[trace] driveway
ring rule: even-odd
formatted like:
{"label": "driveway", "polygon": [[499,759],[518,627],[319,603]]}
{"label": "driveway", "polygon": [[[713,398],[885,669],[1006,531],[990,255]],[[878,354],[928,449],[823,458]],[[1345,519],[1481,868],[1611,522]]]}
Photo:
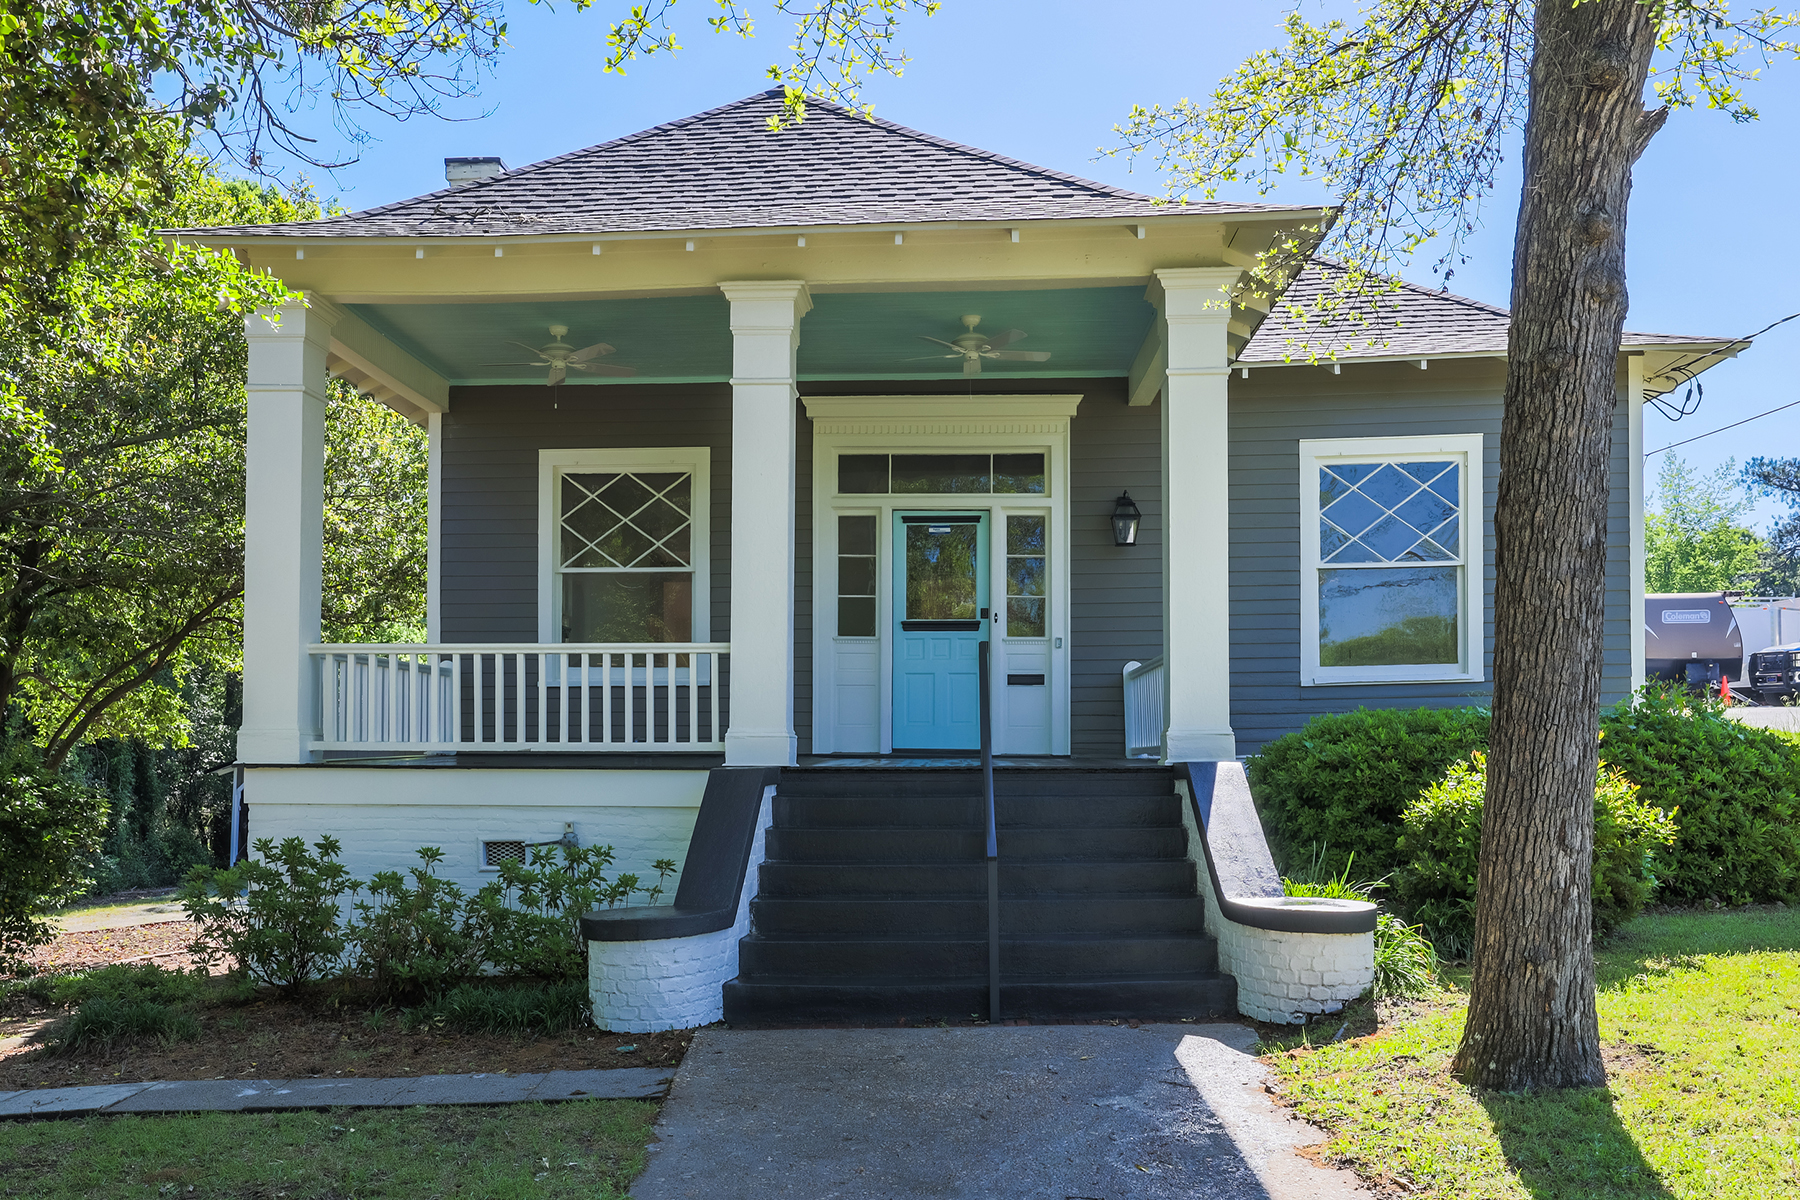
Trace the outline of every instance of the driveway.
{"label": "driveway", "polygon": [[1367,1196],[1350,1173],[1321,1168],[1297,1152],[1323,1136],[1274,1104],[1263,1089],[1264,1069],[1250,1054],[1255,1033],[1237,1024],[862,1030],[700,1031],[691,1046],[659,1120],[649,1166],[631,1193],[635,1200],[794,1197],[1080,1200],[1328,1200]]}

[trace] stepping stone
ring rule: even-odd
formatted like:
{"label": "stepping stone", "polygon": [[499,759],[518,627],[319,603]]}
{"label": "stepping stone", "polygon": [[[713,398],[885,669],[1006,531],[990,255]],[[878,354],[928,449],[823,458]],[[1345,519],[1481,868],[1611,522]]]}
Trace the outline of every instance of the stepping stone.
{"label": "stepping stone", "polygon": [[407,1081],[395,1079],[367,1078],[323,1078],[267,1081],[261,1083],[259,1091],[245,1099],[243,1111],[308,1109],[325,1109],[335,1107],[373,1107],[389,1105]]}
{"label": "stepping stone", "polygon": [[476,1105],[513,1103],[531,1100],[533,1091],[546,1079],[544,1073],[505,1074],[490,1073],[425,1076],[412,1079],[383,1081],[401,1085],[383,1104],[397,1106],[426,1105]]}
{"label": "stepping stone", "polygon": [[655,1099],[666,1094],[674,1073],[673,1068],[619,1068],[573,1071],[565,1070],[551,1071],[544,1074],[543,1080],[531,1094],[531,1099],[537,1101],[552,1101],[590,1099]]}
{"label": "stepping stone", "polygon": [[37,1089],[12,1093],[0,1100],[0,1117],[65,1116],[98,1112],[137,1093],[149,1085],[141,1084],[110,1085]]}
{"label": "stepping stone", "polygon": [[181,1081],[157,1082],[145,1085],[139,1091],[107,1107],[107,1113],[170,1113],[177,1112],[242,1111],[248,1098],[271,1085],[267,1081],[219,1080],[215,1081]]}

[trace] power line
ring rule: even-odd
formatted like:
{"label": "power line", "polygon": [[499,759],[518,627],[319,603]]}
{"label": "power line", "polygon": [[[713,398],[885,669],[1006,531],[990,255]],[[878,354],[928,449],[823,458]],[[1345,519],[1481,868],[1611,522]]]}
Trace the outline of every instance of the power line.
{"label": "power line", "polygon": [[1646,458],[1728,430],[1783,410],[1800,405],[1800,400],[1796,400],[1734,423],[1646,453]]}
{"label": "power line", "polygon": [[[1709,359],[1729,351],[1748,346],[1761,335],[1789,322],[1800,318],[1800,312],[1773,321],[1753,333],[1695,355],[1666,369],[1662,375],[1678,379],[1675,386],[1694,381]],[[1672,423],[1697,412],[1704,394],[1704,386],[1696,382],[1681,401],[1674,403],[1665,400],[1663,395],[1646,397],[1647,402],[1653,405]]]}

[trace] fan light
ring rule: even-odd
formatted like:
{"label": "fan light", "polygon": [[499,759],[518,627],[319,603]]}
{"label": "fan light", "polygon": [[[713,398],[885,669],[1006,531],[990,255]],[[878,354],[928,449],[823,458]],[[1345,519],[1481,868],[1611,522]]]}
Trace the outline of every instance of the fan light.
{"label": "fan light", "polygon": [[1116,546],[1136,546],[1141,518],[1141,512],[1129,496],[1128,492],[1124,492],[1117,500],[1112,518],[1113,532]]}

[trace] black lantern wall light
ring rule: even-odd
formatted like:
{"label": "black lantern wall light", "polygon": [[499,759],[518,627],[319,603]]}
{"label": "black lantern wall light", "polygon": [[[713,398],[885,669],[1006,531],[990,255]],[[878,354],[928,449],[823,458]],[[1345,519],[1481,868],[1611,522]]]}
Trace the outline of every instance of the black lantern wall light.
{"label": "black lantern wall light", "polygon": [[1117,500],[1112,518],[1112,525],[1116,546],[1136,546],[1141,517],[1141,513],[1127,492],[1123,492]]}

